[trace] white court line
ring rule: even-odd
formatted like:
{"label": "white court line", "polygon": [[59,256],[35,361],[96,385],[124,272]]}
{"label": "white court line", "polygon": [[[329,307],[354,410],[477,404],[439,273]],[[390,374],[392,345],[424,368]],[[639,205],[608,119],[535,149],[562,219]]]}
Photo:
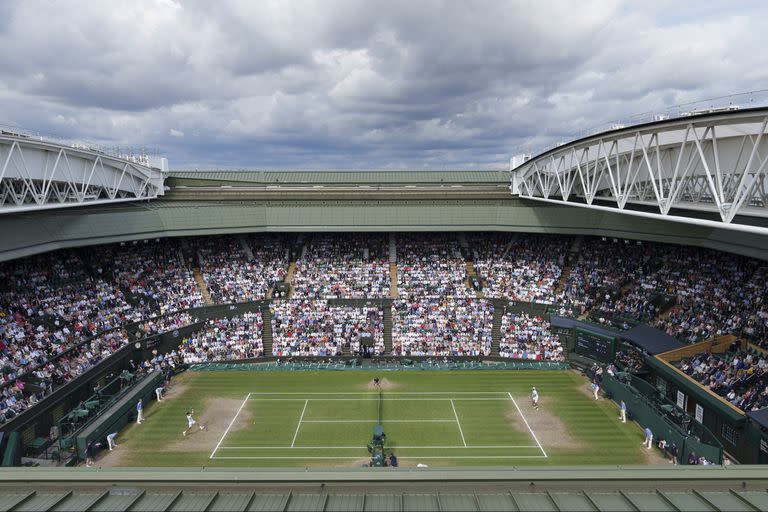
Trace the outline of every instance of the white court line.
{"label": "white court line", "polygon": [[[422,446],[389,446],[390,449],[456,449],[460,450],[471,449],[501,449],[538,448],[538,445],[472,445],[462,446],[458,445],[444,446],[435,446],[426,445]],[[311,449],[367,449],[367,446],[296,446],[292,447],[288,446],[284,447],[278,446],[223,446],[219,450],[232,449],[242,450],[257,449],[290,450]]]}
{"label": "white court line", "polygon": [[456,423],[458,427],[464,447],[468,446],[467,445],[464,436],[462,428],[456,411],[453,400],[450,401],[450,402],[455,418]]}
{"label": "white court line", "polygon": [[[340,392],[336,393],[332,392],[251,392],[250,395],[337,395],[378,395],[378,391],[376,392]],[[391,392],[387,391],[388,395],[449,395],[462,394],[479,395],[508,394],[505,392],[489,392],[479,391],[475,392],[459,391],[433,392]]]}
{"label": "white court line", "polygon": [[[381,420],[381,423],[453,423],[454,419],[435,419],[393,420],[385,420]],[[375,419],[364,419],[360,420],[304,420],[303,423],[379,423],[379,420]]]}
{"label": "white court line", "polygon": [[[385,397],[381,400],[388,401],[467,401],[508,401],[507,397],[501,398],[389,398]],[[313,401],[323,402],[330,401],[343,401],[347,402],[352,401],[378,401],[379,397],[371,397],[369,398],[310,398],[306,400]],[[283,402],[290,401],[303,401],[306,399],[300,398],[269,398],[251,397],[249,401],[279,401]]]}
{"label": "white court line", "polygon": [[[307,460],[314,459],[337,460],[358,460],[365,459],[368,457],[332,456],[216,456],[214,460],[225,459],[252,459],[261,460],[265,459],[270,460],[274,459],[293,460]],[[458,455],[456,456],[424,456],[404,457],[398,456],[399,459],[413,459],[417,460],[426,459],[476,459],[480,460],[489,459],[528,459],[547,458],[541,455],[525,456],[488,456]]]}
{"label": "white court line", "polygon": [[235,415],[232,419],[227,428],[220,439],[208,459],[213,459],[216,452],[219,448],[224,439],[236,420],[244,406],[247,402],[250,396],[250,392],[245,398],[241,404]]}
{"label": "white court line", "polygon": [[518,412],[521,416],[525,424],[542,453],[546,459],[547,455],[529,424],[526,419],[518,405],[512,396],[511,393],[507,393],[510,399],[515,406]]}
{"label": "white court line", "polygon": [[295,443],[299,430],[301,426],[302,422],[309,400],[305,400],[305,403],[301,413],[291,445],[291,447],[293,447]]}

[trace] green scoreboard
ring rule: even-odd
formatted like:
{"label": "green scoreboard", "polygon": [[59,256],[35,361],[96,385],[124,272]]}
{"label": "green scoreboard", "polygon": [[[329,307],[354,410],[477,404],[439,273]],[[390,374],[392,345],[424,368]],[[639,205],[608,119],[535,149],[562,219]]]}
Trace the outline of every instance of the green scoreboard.
{"label": "green scoreboard", "polygon": [[603,362],[609,362],[613,360],[615,355],[616,337],[602,334],[577,327],[575,341],[575,352],[581,355]]}

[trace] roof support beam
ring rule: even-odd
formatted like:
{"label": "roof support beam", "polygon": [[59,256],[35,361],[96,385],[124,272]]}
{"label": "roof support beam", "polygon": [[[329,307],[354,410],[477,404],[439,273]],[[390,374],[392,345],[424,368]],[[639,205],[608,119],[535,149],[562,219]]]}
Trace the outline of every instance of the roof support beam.
{"label": "roof support beam", "polygon": [[[767,224],[750,218],[768,218],[768,136],[768,109],[753,109],[748,111],[733,111],[715,116],[688,117],[603,133],[556,148],[531,159],[513,171],[512,183],[518,183],[517,192],[520,197],[617,212],[633,215],[762,234],[768,234]],[[635,204],[654,205],[659,213],[636,210]],[[719,217],[719,221],[701,219],[698,211],[711,212]],[[692,214],[671,214],[673,209]],[[609,203],[597,204],[605,199]]]}

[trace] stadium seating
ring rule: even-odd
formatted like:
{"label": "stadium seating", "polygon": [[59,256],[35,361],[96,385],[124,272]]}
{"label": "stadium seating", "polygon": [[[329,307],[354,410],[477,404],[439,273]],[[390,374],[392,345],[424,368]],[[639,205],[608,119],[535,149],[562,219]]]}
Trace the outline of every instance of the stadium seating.
{"label": "stadium seating", "polygon": [[406,300],[396,300],[393,305],[393,352],[398,355],[409,356],[488,356],[491,351],[491,334],[493,319],[493,307],[490,302],[478,299],[440,298],[422,297]]}
{"label": "stadium seating", "polygon": [[341,355],[345,349],[354,354],[360,353],[360,334],[372,334],[375,353],[380,354],[384,349],[383,326],[383,310],[376,306],[332,306],[325,300],[303,300],[285,300],[274,302],[272,310],[272,319],[273,355],[278,357],[291,356],[332,356]]}
{"label": "stadium seating", "polygon": [[549,322],[542,318],[524,313],[516,313],[506,312],[502,318],[500,348],[500,356],[509,358],[552,361],[565,361],[564,349],[559,340],[551,331]]}
{"label": "stadium seating", "polygon": [[473,237],[471,241],[475,254],[474,266],[477,273],[485,282],[484,293],[486,297],[499,298],[518,301],[552,304],[557,302],[556,291],[570,242],[570,238],[533,235],[522,238],[507,234],[494,234]]}
{"label": "stadium seating", "polygon": [[[764,348],[768,331],[767,265],[735,255],[689,247],[608,239],[516,234],[400,234],[390,247],[387,234],[327,234],[299,238],[289,235],[249,235],[128,242],[83,250],[64,250],[0,263],[0,319],[0,420],[10,419],[131,340],[154,335],[197,322],[190,309],[204,306],[202,286],[218,305],[266,299],[275,283],[289,280],[294,298],[272,301],[272,318],[262,318],[260,311],[208,322],[170,357],[181,364],[263,356],[263,322],[272,327],[272,356],[327,356],[359,353],[360,334],[372,335],[375,354],[384,354],[390,326],[384,322],[391,312],[392,354],[407,356],[486,356],[492,353],[494,320],[499,337],[498,353],[501,357],[562,361],[563,349],[545,318],[519,313],[494,314],[493,300],[550,304],[560,314],[587,314],[606,324],[643,321],[689,343],[732,332]],[[721,381],[716,387],[725,395],[742,393],[730,399],[745,408],[765,403],[760,388],[725,389]],[[389,262],[396,246],[397,296],[389,310],[391,271]],[[481,298],[468,284],[472,265],[483,286]],[[639,362],[623,352],[619,363],[630,369]],[[708,368],[721,363],[702,356]],[[759,357],[752,374],[764,370]],[[289,277],[290,260],[295,260],[295,272]],[[194,279],[197,266],[203,280]],[[24,387],[33,380],[42,385]]]}
{"label": "stadium seating", "polygon": [[214,301],[218,303],[236,303],[262,299],[266,297],[269,289],[275,282],[283,280],[287,269],[286,249],[280,237],[261,237],[249,240],[230,236],[200,239],[196,246],[201,269],[208,289]]}
{"label": "stadium seating", "polygon": [[682,371],[696,380],[703,386],[724,397],[734,405],[746,411],[757,410],[768,406],[768,388],[766,378],[768,371],[768,358],[763,354],[741,349],[733,346],[728,352],[717,354],[706,352],[698,354],[690,358],[685,358],[675,363]]}
{"label": "stadium seating", "polygon": [[203,328],[190,335],[181,342],[178,351],[179,358],[186,364],[203,363],[207,362],[256,358],[263,355],[263,319],[260,311],[244,313],[230,318],[221,318],[208,320]]}
{"label": "stadium seating", "polygon": [[334,298],[354,299],[388,297],[390,293],[390,276],[384,235],[353,234],[355,235],[316,235],[307,246],[305,253],[298,259],[293,283],[296,297],[321,299]]}
{"label": "stadium seating", "polygon": [[399,235],[397,241],[398,265],[398,289],[401,296],[457,297],[458,298],[471,297],[475,295],[468,287],[466,266],[462,258],[459,244],[455,237],[450,235],[439,235],[422,234],[418,235]]}

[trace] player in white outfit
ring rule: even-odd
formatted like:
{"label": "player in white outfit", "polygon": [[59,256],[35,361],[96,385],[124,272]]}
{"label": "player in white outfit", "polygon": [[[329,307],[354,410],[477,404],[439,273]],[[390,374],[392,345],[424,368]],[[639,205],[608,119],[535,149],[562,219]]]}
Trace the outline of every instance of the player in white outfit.
{"label": "player in white outfit", "polygon": [[191,410],[186,413],[186,415],[188,426],[182,433],[185,437],[187,433],[191,433],[193,426],[197,424],[200,431],[205,430],[205,426],[197,423],[193,418],[194,410]]}
{"label": "player in white outfit", "polygon": [[115,439],[118,434],[116,433],[118,432],[116,432],[108,434],[106,438],[107,440],[109,451],[112,451],[113,449],[116,445]]}
{"label": "player in white outfit", "polygon": [[531,401],[534,408],[538,410],[539,395],[535,387],[532,388],[531,397]]}

